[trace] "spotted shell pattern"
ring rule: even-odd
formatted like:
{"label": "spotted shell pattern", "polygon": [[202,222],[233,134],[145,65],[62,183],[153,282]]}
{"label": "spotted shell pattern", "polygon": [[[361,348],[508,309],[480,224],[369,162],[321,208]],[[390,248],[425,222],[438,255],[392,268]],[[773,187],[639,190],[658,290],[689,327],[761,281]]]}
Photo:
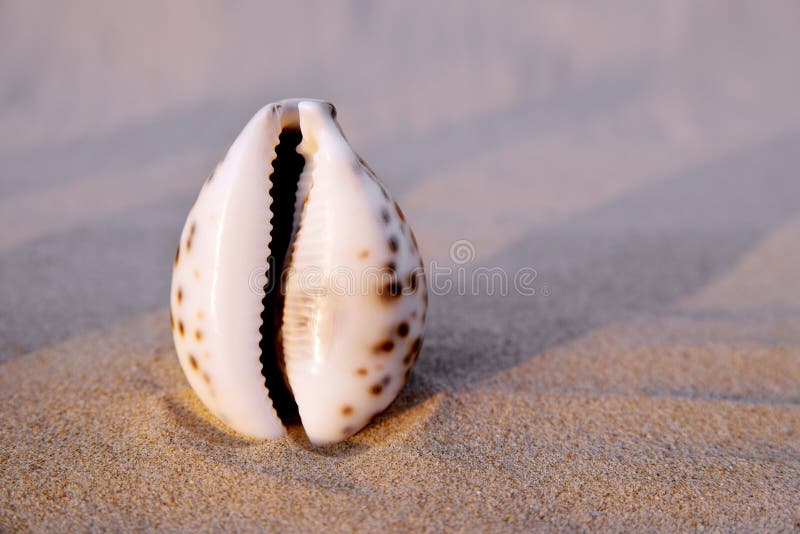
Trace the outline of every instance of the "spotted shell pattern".
{"label": "spotted shell pattern", "polygon": [[[191,387],[213,414],[235,431],[254,438],[276,438],[286,433],[262,375],[260,330],[264,305],[260,284],[281,274],[268,272],[272,229],[270,179],[281,132],[287,128],[298,128],[303,138],[296,150],[306,161],[298,180],[288,269],[286,273],[280,339],[284,357],[283,376],[294,398],[304,430],[313,444],[335,443],[353,435],[390,404],[402,389],[421,349],[427,306],[425,272],[414,236],[400,208],[364,161],[349,147],[336,120],[333,105],[318,100],[287,100],[265,106],[250,120],[206,182],[188,216],[175,255],[171,294],[170,318],[177,355]],[[308,287],[308,272],[322,273],[312,291]],[[347,273],[345,292],[334,273]]]}

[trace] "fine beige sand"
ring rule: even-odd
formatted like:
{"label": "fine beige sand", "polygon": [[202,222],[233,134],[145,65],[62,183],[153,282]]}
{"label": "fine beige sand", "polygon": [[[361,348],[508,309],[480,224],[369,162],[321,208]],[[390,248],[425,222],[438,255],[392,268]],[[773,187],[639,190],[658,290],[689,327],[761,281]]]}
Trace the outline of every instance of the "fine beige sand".
{"label": "fine beige sand", "polygon": [[[483,7],[454,2],[368,7],[359,1],[287,6],[190,2],[113,4],[5,2],[0,9],[0,277],[0,531],[697,531],[800,531],[800,106],[797,3],[665,2],[655,7],[637,2]],[[204,178],[249,116],[267,101],[302,95],[330,98],[352,143],[393,191],[413,227],[430,269],[452,269],[432,287],[427,336],[412,378],[392,407],[346,443],[314,449],[298,426],[282,439],[258,443],[230,433],[206,411],[190,388],[174,355],[166,306],[172,255],[185,216]],[[481,267],[506,275],[507,289],[470,286]],[[513,282],[532,272],[524,292]]]}

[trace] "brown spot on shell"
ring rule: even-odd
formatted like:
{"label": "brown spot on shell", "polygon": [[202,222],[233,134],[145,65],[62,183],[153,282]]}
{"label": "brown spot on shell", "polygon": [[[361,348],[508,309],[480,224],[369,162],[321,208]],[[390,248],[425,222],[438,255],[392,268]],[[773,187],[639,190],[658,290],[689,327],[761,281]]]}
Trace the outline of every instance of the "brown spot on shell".
{"label": "brown spot on shell", "polygon": [[341,408],[341,412],[343,416],[348,416],[352,415],[353,411],[352,407],[348,405],[346,405]]}
{"label": "brown spot on shell", "polygon": [[396,263],[394,262],[388,262],[385,267],[385,270],[389,271],[390,274],[395,275],[396,275]]}
{"label": "brown spot on shell", "polygon": [[404,365],[408,366],[412,366],[415,364],[421,348],[421,343],[422,341],[420,337],[417,337],[412,343],[408,353],[405,356],[403,360]]}
{"label": "brown spot on shell", "polygon": [[408,335],[409,331],[409,327],[408,323],[404,321],[404,322],[400,323],[397,328],[397,332],[400,337],[405,337]]}
{"label": "brown spot on shell", "polygon": [[408,286],[412,292],[416,292],[418,285],[418,276],[416,270],[414,270],[408,275],[407,282]]}
{"label": "brown spot on shell", "polygon": [[203,375],[203,380],[208,384],[210,384],[211,380],[210,377],[207,372],[203,372],[202,377]]}
{"label": "brown spot on shell", "polygon": [[394,276],[393,279],[384,285],[380,292],[380,297],[385,301],[391,301],[402,295],[402,286],[398,280]]}
{"label": "brown spot on shell", "polygon": [[[356,154],[358,160],[361,165],[374,177],[376,177],[376,174],[371,168],[368,164],[360,155]],[[386,197],[388,198],[387,192],[385,190],[382,185],[378,183],[378,186]]]}
{"label": "brown spot on shell", "polygon": [[377,396],[381,394],[383,390],[383,385],[379,383],[372,386],[371,385],[370,392],[371,394]]}
{"label": "brown spot on shell", "polygon": [[411,373],[411,368],[407,368],[405,372],[403,377],[403,381],[407,383],[410,375]]}
{"label": "brown spot on shell", "polygon": [[401,221],[405,222],[406,220],[405,216],[403,212],[397,203],[395,201],[394,206],[396,211]]}
{"label": "brown spot on shell", "polygon": [[363,368],[359,368],[356,370],[356,374],[360,376],[365,376],[368,374],[368,370],[367,369],[362,367]]}
{"label": "brown spot on shell", "polygon": [[390,221],[390,215],[388,209],[384,208],[381,211],[381,217],[384,223],[388,224]]}
{"label": "brown spot on shell", "polygon": [[203,337],[203,335],[201,330],[197,329],[194,334],[195,338],[197,341],[201,341]]}
{"label": "brown spot on shell", "polygon": [[409,232],[411,240],[411,241],[413,245],[412,250],[412,252],[417,253],[419,249],[419,247],[413,231]]}
{"label": "brown spot on shell", "polygon": [[196,280],[200,278],[200,271],[196,268],[194,269],[193,270],[193,274]]}
{"label": "brown spot on shell", "polygon": [[421,343],[422,341],[420,337],[417,337],[412,343],[411,348],[411,352],[416,353],[418,353],[421,347]]}
{"label": "brown spot on shell", "polygon": [[178,320],[178,330],[181,337],[183,337],[185,332],[184,329],[184,325],[182,321],[183,320]]}
{"label": "brown spot on shell", "polygon": [[196,313],[196,317],[199,319],[203,319],[204,317],[205,316],[203,311],[199,311]]}
{"label": "brown spot on shell", "polygon": [[392,253],[397,252],[398,248],[398,243],[397,238],[393,236],[389,238],[388,243],[389,248]]}
{"label": "brown spot on shell", "polygon": [[188,360],[190,364],[190,365],[195,371],[198,370],[199,366],[197,361],[194,355],[190,354],[188,356]]}
{"label": "brown spot on shell", "polygon": [[369,255],[369,250],[365,249],[362,249],[358,254],[358,258],[361,259],[366,259]]}
{"label": "brown spot on shell", "polygon": [[388,386],[391,381],[391,377],[390,375],[386,375],[382,378],[381,383],[384,387]]}
{"label": "brown spot on shell", "polygon": [[192,221],[189,231],[189,235],[187,236],[186,243],[186,250],[188,253],[191,249],[192,241],[195,234],[196,226],[196,222]]}
{"label": "brown spot on shell", "polygon": [[182,301],[183,292],[182,294],[182,289],[180,286],[177,288],[176,295],[177,302],[179,305],[183,302]]}
{"label": "brown spot on shell", "polygon": [[175,327],[174,323],[174,319],[172,311],[172,310],[170,307],[169,314],[170,327],[173,332]]}
{"label": "brown spot on shell", "polygon": [[179,262],[180,252],[180,244],[179,244],[176,249],[176,251],[174,259],[174,266],[177,266]]}
{"label": "brown spot on shell", "polygon": [[387,339],[377,344],[372,350],[376,353],[380,353],[391,352],[394,348],[394,343],[391,339]]}
{"label": "brown spot on shell", "polygon": [[224,160],[224,159],[219,161],[216,165],[214,169],[209,175],[206,180],[206,185],[207,185],[212,181],[216,174],[219,168],[222,164]]}

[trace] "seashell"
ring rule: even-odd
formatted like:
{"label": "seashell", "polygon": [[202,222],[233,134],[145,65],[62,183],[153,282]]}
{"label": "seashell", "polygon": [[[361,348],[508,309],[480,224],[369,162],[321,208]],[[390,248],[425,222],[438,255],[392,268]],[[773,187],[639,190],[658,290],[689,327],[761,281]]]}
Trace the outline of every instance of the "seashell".
{"label": "seashell", "polygon": [[189,383],[208,409],[233,430],[252,438],[274,438],[286,433],[284,424],[298,417],[312,444],[335,443],[355,434],[395,399],[414,365],[422,343],[427,304],[424,269],[414,235],[396,203],[366,163],[352,150],[336,121],[335,107],[326,101],[286,100],[263,107],[248,123],[203,186],[187,218],[175,256],[171,292],[171,320],[176,351]]}

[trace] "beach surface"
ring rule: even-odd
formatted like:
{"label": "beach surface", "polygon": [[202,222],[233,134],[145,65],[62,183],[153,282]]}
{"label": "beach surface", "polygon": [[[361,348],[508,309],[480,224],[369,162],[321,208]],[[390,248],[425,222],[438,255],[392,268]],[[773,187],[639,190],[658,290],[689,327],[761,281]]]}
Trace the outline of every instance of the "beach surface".
{"label": "beach surface", "polygon": [[[455,1],[372,5],[359,2],[277,5],[244,2],[0,3],[0,360],[0,530],[489,531],[800,531],[800,132],[799,5],[795,2],[641,2],[470,5]],[[172,260],[182,224],[203,181],[251,115],[266,103],[295,95],[330,99],[352,144],[393,192],[413,227],[429,269],[449,269],[442,287],[431,287],[427,334],[412,378],[393,405],[354,437],[336,446],[313,448],[299,426],[279,440],[258,442],[230,433],[202,405],[183,376],[172,343],[167,307]]]}

